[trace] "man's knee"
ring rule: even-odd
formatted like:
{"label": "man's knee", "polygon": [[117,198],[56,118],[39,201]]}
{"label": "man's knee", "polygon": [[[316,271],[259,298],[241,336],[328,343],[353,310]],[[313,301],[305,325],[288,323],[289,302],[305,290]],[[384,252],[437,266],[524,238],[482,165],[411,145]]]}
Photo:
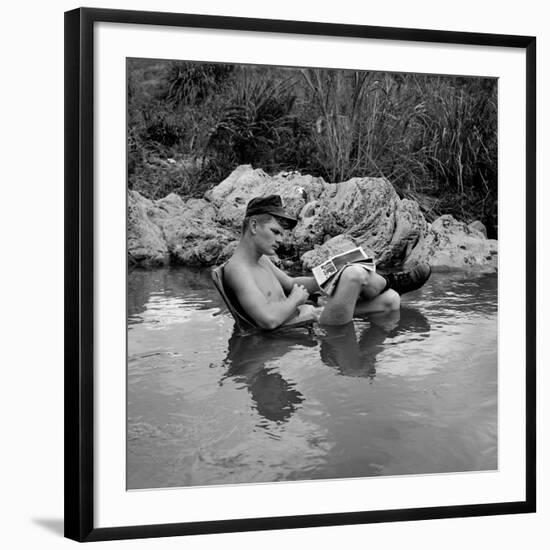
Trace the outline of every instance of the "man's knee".
{"label": "man's knee", "polygon": [[359,266],[355,265],[348,265],[344,270],[341,275],[341,281],[345,284],[352,284],[356,285],[361,286],[367,285],[369,281],[370,272],[363,268]]}
{"label": "man's knee", "polygon": [[392,311],[400,309],[400,296],[397,292],[392,289],[389,289],[383,293],[380,297],[383,301],[383,304],[387,311]]}

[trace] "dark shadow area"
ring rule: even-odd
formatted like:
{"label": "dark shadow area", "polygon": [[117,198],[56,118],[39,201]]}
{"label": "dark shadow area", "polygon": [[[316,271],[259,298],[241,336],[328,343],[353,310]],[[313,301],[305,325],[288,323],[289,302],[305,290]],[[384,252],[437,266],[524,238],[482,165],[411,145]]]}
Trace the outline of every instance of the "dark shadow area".
{"label": "dark shadow area", "polygon": [[33,518],[33,523],[55,534],[60,536],[64,536],[64,520],[61,518]]}
{"label": "dark shadow area", "polygon": [[400,310],[387,314],[372,314],[365,318],[370,322],[363,331],[357,334],[355,322],[351,322],[345,325],[332,327],[328,326],[323,326],[323,334],[320,338],[321,342],[320,353],[321,359],[326,365],[337,369],[339,373],[345,376],[374,378],[376,374],[376,363],[378,354],[386,349],[385,340],[406,333],[416,333],[428,338],[431,327],[426,317],[419,310],[407,308],[401,308]]}
{"label": "dark shadow area", "polygon": [[295,329],[283,334],[271,334],[261,333],[244,335],[234,332],[229,341],[227,355],[225,361],[227,370],[220,383],[229,378],[233,378],[236,382],[245,385],[255,405],[257,412],[265,419],[276,422],[286,422],[298,408],[304,399],[300,392],[278,372],[276,367],[271,367],[267,364],[275,361],[288,353],[293,346],[300,345],[310,347],[314,347],[318,345],[317,341],[304,329]]}
{"label": "dark shadow area", "polygon": [[279,360],[296,346],[311,347],[319,347],[320,356],[323,363],[345,376],[374,378],[376,374],[376,365],[377,357],[386,347],[386,340],[407,332],[417,333],[423,337],[428,338],[431,326],[425,316],[416,309],[402,308],[401,310],[387,314],[371,314],[365,319],[369,322],[362,331],[357,331],[355,322],[333,327],[327,326],[317,327],[315,334],[305,329],[295,329],[279,333],[257,333],[244,335],[235,330],[228,342],[228,349],[225,361],[227,369],[219,384],[230,378],[247,388],[259,415],[268,420],[279,423],[288,421],[304,400],[303,396],[292,383],[284,379],[277,367]]}

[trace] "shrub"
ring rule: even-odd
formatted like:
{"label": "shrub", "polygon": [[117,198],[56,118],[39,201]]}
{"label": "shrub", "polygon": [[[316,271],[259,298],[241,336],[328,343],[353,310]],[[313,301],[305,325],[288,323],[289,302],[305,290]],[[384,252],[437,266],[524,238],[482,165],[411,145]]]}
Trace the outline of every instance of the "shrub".
{"label": "shrub", "polygon": [[465,221],[480,219],[486,224],[490,236],[497,235],[497,81],[493,79],[315,69],[294,69],[156,60],[128,60],[128,185],[140,189],[146,196],[157,197],[171,191],[190,196],[199,196],[226,177],[238,164],[252,164],[272,173],[282,170],[297,170],[335,182],[358,176],[383,176],[393,183],[401,195],[419,198],[428,218],[448,212]]}
{"label": "shrub", "polygon": [[277,159],[287,145],[289,137],[295,124],[292,112],[296,97],[291,91],[293,79],[279,81],[270,78],[264,79],[255,78],[254,74],[243,70],[236,81],[231,94],[208,138],[206,150],[218,166],[221,173],[233,169],[236,165],[244,163],[256,164],[268,169],[278,164]]}

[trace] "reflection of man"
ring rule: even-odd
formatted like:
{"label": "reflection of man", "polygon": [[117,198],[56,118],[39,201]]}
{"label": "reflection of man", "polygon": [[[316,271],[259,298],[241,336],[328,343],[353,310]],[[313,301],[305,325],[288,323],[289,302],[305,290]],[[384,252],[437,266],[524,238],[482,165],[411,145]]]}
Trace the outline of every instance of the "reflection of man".
{"label": "reflection of man", "polygon": [[270,421],[281,422],[287,421],[305,399],[291,381],[285,380],[277,367],[281,358],[297,346],[314,347],[318,344],[309,334],[302,331],[287,331],[282,334],[273,333],[273,338],[268,334],[259,334],[240,335],[237,330],[230,338],[228,344],[228,350],[225,362],[228,368],[224,378],[230,377],[246,386],[260,416]]}
{"label": "reflection of man", "polygon": [[357,335],[354,322],[341,326],[326,326],[314,335],[310,332],[302,331],[286,331],[270,333],[241,335],[237,330],[229,339],[227,355],[225,359],[227,370],[222,379],[230,378],[246,387],[258,413],[262,418],[279,423],[287,421],[299,409],[305,398],[292,380],[285,380],[278,365],[287,364],[286,355],[297,348],[318,348],[322,362],[344,376],[374,378],[376,374],[377,355],[387,348],[384,344],[387,339],[405,333],[418,333],[424,338],[428,338],[430,331],[430,324],[424,315],[418,310],[404,308],[386,315],[371,315],[368,322]]}
{"label": "reflection of man", "polygon": [[326,365],[337,368],[338,372],[346,376],[375,378],[376,372],[377,355],[387,349],[386,340],[407,333],[416,333],[422,338],[428,338],[431,328],[428,319],[417,309],[404,308],[386,315],[377,314],[369,316],[369,323],[356,335],[356,327],[353,322],[343,326],[324,327],[320,340],[320,357]]}
{"label": "reflection of man", "polygon": [[430,267],[423,263],[409,272],[384,276],[355,265],[348,266],[343,272],[335,291],[322,309],[304,306],[308,297],[319,289],[314,277],[291,277],[274,265],[268,257],[275,254],[282,241],[284,230],[293,228],[298,222],[284,211],[280,195],[253,198],[247,206],[240,242],[225,268],[225,283],[231,287],[241,306],[262,329],[273,329],[288,322],[292,323],[312,317],[318,318],[321,323],[329,325],[340,325],[348,323],[357,311],[364,313],[397,310],[400,304],[400,294],[419,288],[430,276]]}

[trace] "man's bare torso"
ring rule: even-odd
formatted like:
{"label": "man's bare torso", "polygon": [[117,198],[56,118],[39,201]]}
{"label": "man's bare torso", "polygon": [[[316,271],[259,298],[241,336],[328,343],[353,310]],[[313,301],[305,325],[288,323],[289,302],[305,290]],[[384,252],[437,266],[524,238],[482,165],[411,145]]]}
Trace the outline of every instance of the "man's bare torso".
{"label": "man's bare torso", "polygon": [[270,267],[268,258],[263,257],[255,264],[250,264],[237,258],[233,257],[227,265],[227,269],[231,269],[231,264],[235,265],[244,265],[252,277],[256,285],[265,297],[268,303],[277,302],[284,300],[286,296],[281,284]]}

